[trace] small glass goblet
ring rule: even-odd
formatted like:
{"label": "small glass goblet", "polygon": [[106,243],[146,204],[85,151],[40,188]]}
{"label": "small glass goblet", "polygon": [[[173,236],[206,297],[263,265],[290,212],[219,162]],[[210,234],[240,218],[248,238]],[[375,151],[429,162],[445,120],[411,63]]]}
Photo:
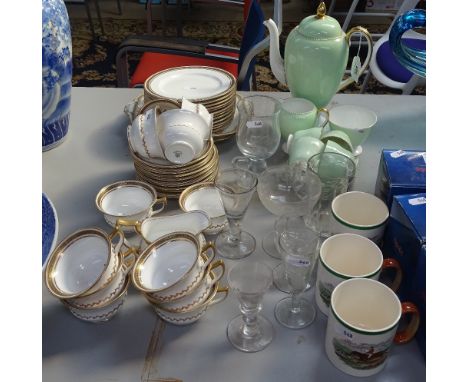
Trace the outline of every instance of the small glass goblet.
{"label": "small glass goblet", "polygon": [[228,229],[221,232],[217,237],[215,241],[216,249],[220,256],[231,259],[239,259],[250,255],[256,249],[256,241],[254,237],[240,228],[240,224],[247,209],[258,182],[256,175],[249,171],[236,168],[232,168],[219,171],[214,183],[219,192],[228,222]]}
{"label": "small glass goblet", "polygon": [[261,311],[261,301],[265,293],[272,283],[272,273],[271,268],[264,264],[259,262],[250,262],[243,261],[232,268],[228,274],[228,281],[230,289],[235,292],[240,303],[240,310],[242,314],[231,320],[227,327],[227,336],[232,345],[239,350],[246,352],[256,352],[262,350],[271,343],[274,334],[274,330],[270,321],[258,313]]}
{"label": "small glass goblet", "polygon": [[239,106],[241,122],[236,135],[236,139],[237,145],[244,157],[237,157],[233,159],[232,163],[234,167],[246,169],[256,174],[260,174],[267,168],[266,159],[270,158],[276,151],[280,145],[281,135],[278,118],[280,106],[280,102],[272,97],[261,95],[256,95],[243,98],[240,102]]}
{"label": "small glass goblet", "polygon": [[306,223],[319,232],[322,238],[326,238],[332,235],[331,228],[331,203],[336,196],[347,191],[350,187],[354,179],[356,168],[355,161],[340,153],[324,152],[313,156],[308,161],[308,170],[320,178],[322,185],[322,192],[319,200],[311,214],[307,216]]}
{"label": "small glass goblet", "polygon": [[315,320],[316,314],[316,310],[312,302],[300,297],[305,290],[308,282],[312,285],[311,278],[317,259],[319,238],[319,234],[311,229],[306,225],[303,217],[282,217],[284,221],[279,243],[284,254],[283,260],[285,268],[286,278],[291,288],[291,296],[283,299],[278,302],[275,308],[275,316],[279,323],[288,328],[297,329],[305,327],[309,325]]}

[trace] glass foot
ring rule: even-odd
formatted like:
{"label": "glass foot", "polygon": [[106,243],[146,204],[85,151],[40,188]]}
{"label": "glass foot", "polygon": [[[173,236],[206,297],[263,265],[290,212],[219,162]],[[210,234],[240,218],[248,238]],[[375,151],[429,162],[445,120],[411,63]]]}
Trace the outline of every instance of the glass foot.
{"label": "glass foot", "polygon": [[262,243],[262,247],[265,252],[270,256],[273,258],[281,260],[281,256],[280,251],[279,253],[275,244],[275,235],[276,237],[275,231],[271,231],[263,238]]}
{"label": "glass foot", "polygon": [[240,259],[248,256],[253,253],[256,247],[256,241],[254,237],[250,234],[244,231],[240,233],[240,240],[232,240],[232,238],[228,231],[222,231],[217,237],[215,241],[216,252],[222,257],[229,259]]}
{"label": "glass foot", "polygon": [[258,333],[252,337],[245,336],[243,332],[244,322],[242,315],[239,315],[230,322],[227,327],[227,335],[228,339],[233,346],[239,350],[246,352],[255,352],[265,349],[271,342],[274,335],[274,330],[272,324],[265,318],[260,315],[257,316],[258,329]]}
{"label": "glass foot", "polygon": [[[276,288],[281,291],[287,293],[291,293],[292,291],[290,286],[286,278],[286,277],[284,269],[284,265],[285,264],[281,263],[280,264],[276,266],[273,270],[273,282]],[[310,281],[309,283],[308,281],[305,291],[309,290],[311,287]]]}
{"label": "glass foot", "polygon": [[316,310],[312,303],[301,297],[298,301],[298,308],[293,309],[292,302],[292,297],[286,297],[278,302],[275,307],[275,316],[278,322],[284,326],[293,329],[298,329],[306,327],[313,323],[315,319],[316,315]]}

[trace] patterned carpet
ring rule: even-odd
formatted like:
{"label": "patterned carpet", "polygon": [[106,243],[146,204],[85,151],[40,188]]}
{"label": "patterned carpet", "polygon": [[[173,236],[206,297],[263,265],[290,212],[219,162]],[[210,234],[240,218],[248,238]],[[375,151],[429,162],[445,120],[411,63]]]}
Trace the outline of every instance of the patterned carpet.
{"label": "patterned carpet", "polygon": [[[118,46],[128,35],[143,34],[147,31],[145,20],[125,20],[103,19],[105,36],[99,36],[93,41],[87,19],[70,19],[71,24],[73,51],[73,86],[88,87],[117,87],[115,59]],[[208,41],[213,43],[239,47],[242,39],[242,24],[238,22],[206,22],[202,23],[186,22],[183,29],[184,36],[194,39]],[[268,55],[268,49],[258,56],[256,68],[257,86],[259,91],[288,91],[285,87],[278,83],[270,69]],[[371,77],[366,93],[381,94],[401,94],[401,92],[384,86]],[[290,30],[294,27],[297,23],[284,23],[282,36],[283,44]],[[134,70],[139,58],[138,53],[129,57],[130,73]],[[360,89],[359,85],[351,85],[342,92],[347,93],[359,93]],[[167,35],[176,35],[175,25],[168,23]],[[425,94],[425,88],[417,88],[412,94]],[[161,31],[156,29],[154,33],[160,35]],[[361,52],[365,54],[365,48]],[[367,27],[372,31],[371,26]]]}

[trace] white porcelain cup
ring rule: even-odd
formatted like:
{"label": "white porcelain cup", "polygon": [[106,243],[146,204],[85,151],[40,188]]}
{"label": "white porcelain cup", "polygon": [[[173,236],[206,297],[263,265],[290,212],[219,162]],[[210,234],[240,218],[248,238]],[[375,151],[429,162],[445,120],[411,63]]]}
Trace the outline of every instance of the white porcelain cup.
{"label": "white porcelain cup", "polygon": [[96,308],[84,309],[75,307],[71,305],[65,300],[61,300],[68,308],[73,315],[77,318],[84,321],[95,323],[107,322],[116,315],[119,310],[123,305],[127,294],[130,283],[130,278],[128,275],[124,280],[123,286],[119,292],[111,299],[104,304]]}
{"label": "white porcelain cup", "polygon": [[391,290],[396,291],[400,285],[402,277],[402,271],[400,265],[397,260],[390,258],[384,259],[380,248],[372,241],[362,236],[354,234],[345,233],[334,235],[326,239],[320,247],[318,267],[315,290],[315,302],[323,314],[328,315],[331,295],[335,287],[344,280],[357,277],[378,280],[381,272],[384,269],[391,268],[395,270],[395,276],[391,285]]}
{"label": "white porcelain cup", "polygon": [[177,164],[185,164],[199,157],[202,153],[206,143],[210,139],[212,124],[208,125],[201,115],[188,110],[181,109],[179,110],[169,110],[161,114],[158,119],[157,126],[158,137],[166,159],[171,162]]}
{"label": "white porcelain cup", "polygon": [[213,286],[216,283],[222,278],[225,272],[225,265],[223,261],[219,259],[209,264],[208,268],[207,268],[202,281],[196,288],[185,295],[172,301],[164,302],[160,302],[157,300],[152,298],[150,294],[145,296],[152,304],[157,305],[157,307],[168,312],[177,313],[182,313],[191,310],[205,301],[209,296]]}
{"label": "white porcelain cup", "polygon": [[377,116],[373,111],[361,106],[351,105],[338,105],[329,110],[329,126],[332,131],[336,130],[344,132],[349,137],[354,148],[363,144],[368,137],[372,129],[375,125],[377,121]]}
{"label": "white porcelain cup", "polygon": [[[66,238],[55,248],[48,261],[45,271],[45,281],[48,289],[56,297],[63,299],[87,296],[103,288],[112,282],[119,269],[119,252],[124,240],[124,235],[120,230],[116,230],[110,235],[97,228],[90,228],[77,231]],[[113,245],[112,240],[117,237],[120,239]]]}
{"label": "white porcelain cup", "polygon": [[208,298],[202,303],[188,310],[179,313],[173,312],[168,311],[161,308],[160,306],[152,304],[154,309],[160,318],[169,323],[176,325],[185,325],[190,324],[195,322],[202,317],[210,306],[218,303],[222,301],[227,297],[228,293],[228,287],[220,287],[218,282],[211,289]]}
{"label": "white porcelain cup", "polygon": [[[419,325],[419,312],[414,304],[407,302],[402,303],[391,289],[378,281],[366,278],[354,278],[342,282],[334,290],[331,297],[330,313],[328,317],[325,344],[326,354],[334,366],[347,374],[358,377],[364,377],[374,375],[384,368],[393,342],[400,343],[406,343],[414,337]],[[413,315],[406,329],[397,332],[398,324],[403,313]]]}
{"label": "white porcelain cup", "polygon": [[[140,221],[144,219],[155,215],[164,210],[167,204],[167,198],[164,196],[159,198],[155,189],[150,185],[144,182],[135,180],[125,180],[110,184],[102,188],[98,193],[95,201],[97,209],[102,212],[106,221],[110,226],[115,227],[118,218],[134,221]],[[133,230],[123,226],[122,230],[126,232],[132,232]],[[159,208],[154,209],[159,202],[161,204]]]}
{"label": "white porcelain cup", "polygon": [[134,248],[130,248],[127,252],[119,254],[119,266],[116,275],[108,285],[87,296],[68,299],[66,299],[70,306],[77,309],[82,309],[86,310],[91,309],[96,309],[107,305],[110,301],[114,300],[121,291],[125,283],[127,274],[131,271],[136,260],[137,254],[136,250]]}
{"label": "white porcelain cup", "polygon": [[[213,243],[209,242],[204,247],[200,247],[198,239],[193,235],[187,232],[176,232],[164,236],[152,243],[145,249],[137,260],[132,273],[133,282],[136,288],[146,293],[150,293],[151,297],[163,302],[172,300],[182,296],[194,289],[202,280],[206,268],[215,256]],[[209,249],[213,250],[207,255]]]}
{"label": "white porcelain cup", "polygon": [[385,226],[389,216],[389,210],[385,203],[375,195],[359,191],[350,191],[341,194],[335,197],[332,202],[331,208],[333,217],[332,228],[332,233],[352,233],[364,236],[379,244],[384,232]]}

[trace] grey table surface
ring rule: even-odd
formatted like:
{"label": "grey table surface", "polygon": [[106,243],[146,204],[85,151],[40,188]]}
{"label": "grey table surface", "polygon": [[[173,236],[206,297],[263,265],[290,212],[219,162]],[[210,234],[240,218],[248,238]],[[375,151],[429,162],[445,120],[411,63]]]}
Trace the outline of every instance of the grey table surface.
{"label": "grey table surface", "polygon": [[[345,381],[357,379],[340,372],[329,361],[324,350],[326,317],[318,311],[316,321],[309,327],[299,330],[286,329],[276,322],[273,311],[275,303],[287,295],[272,287],[264,297],[262,313],[274,324],[275,338],[268,348],[260,352],[248,354],[235,350],[226,339],[226,324],[239,313],[238,303],[232,294],[221,303],[211,307],[197,323],[182,327],[171,326],[160,321],[144,298],[131,287],[123,307],[111,321],[101,324],[91,324],[78,320],[55,298],[49,293],[43,282],[43,380],[48,382],[155,381]],[[141,89],[73,88],[70,128],[65,143],[42,155],[43,175],[43,190],[56,206],[59,222],[59,242],[75,230],[87,227],[98,227],[110,231],[94,204],[96,194],[100,188],[115,181],[136,178],[126,139],[127,118],[123,113],[123,106],[141,93]],[[353,189],[374,193],[381,148],[412,149],[425,149],[425,96],[361,95],[338,94],[330,104],[353,104],[366,106],[378,114],[378,122],[364,145]],[[413,340],[410,344],[393,346],[386,366],[382,372],[364,380],[375,381],[425,381],[425,361]],[[243,227],[257,238],[258,249],[244,261],[261,260],[273,267],[279,262],[265,254],[261,247],[261,239],[272,227],[275,217],[265,210],[255,194],[243,222]],[[219,144],[222,168],[230,166],[231,159],[239,153],[234,139]],[[269,162],[274,163],[283,162],[287,157],[279,151]],[[175,213],[178,204],[172,201],[164,213]],[[282,99],[289,97],[289,93],[263,93]],[[313,289],[305,293],[306,298],[313,300]],[[236,261],[226,260],[227,269]]]}

